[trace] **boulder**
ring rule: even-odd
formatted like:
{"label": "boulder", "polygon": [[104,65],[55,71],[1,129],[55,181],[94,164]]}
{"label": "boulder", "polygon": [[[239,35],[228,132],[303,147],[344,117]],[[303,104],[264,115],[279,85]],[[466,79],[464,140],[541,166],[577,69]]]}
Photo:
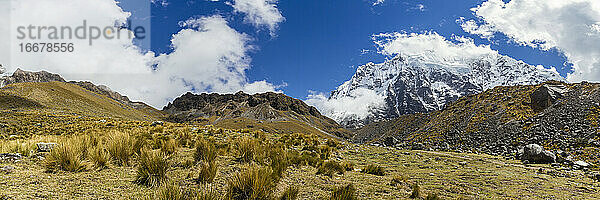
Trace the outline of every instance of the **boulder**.
{"label": "boulder", "polygon": [[578,160],[580,161],[575,161],[573,164],[580,167],[581,168],[586,168],[590,166],[590,164],[584,161]]}
{"label": "boulder", "polygon": [[524,161],[528,161],[528,163],[534,163],[543,164],[554,163],[556,160],[556,155],[549,151],[543,150],[545,149],[541,146],[536,144],[529,144],[524,147],[522,151],[521,160]]}
{"label": "boulder", "polygon": [[567,91],[566,87],[563,85],[558,85],[544,84],[537,89],[530,95],[531,101],[531,106],[534,111],[538,112],[542,111],[547,108],[554,104],[559,98],[562,98]]}
{"label": "boulder", "polygon": [[160,126],[164,125],[164,122],[160,121],[155,121],[151,123],[151,126],[155,126],[162,125]]}
{"label": "boulder", "polygon": [[54,143],[37,143],[36,145],[38,149],[38,152],[49,152],[58,144]]}

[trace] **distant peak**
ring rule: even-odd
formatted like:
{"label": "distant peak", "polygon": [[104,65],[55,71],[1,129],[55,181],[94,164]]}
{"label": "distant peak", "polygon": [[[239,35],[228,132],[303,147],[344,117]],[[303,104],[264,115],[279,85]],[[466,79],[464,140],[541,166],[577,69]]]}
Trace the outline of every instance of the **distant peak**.
{"label": "distant peak", "polygon": [[17,68],[14,73],[10,76],[4,78],[4,84],[8,85],[9,84],[19,83],[30,82],[51,82],[55,81],[60,82],[66,82],[60,75],[47,72],[48,71],[42,71],[36,72],[26,71],[19,68]]}

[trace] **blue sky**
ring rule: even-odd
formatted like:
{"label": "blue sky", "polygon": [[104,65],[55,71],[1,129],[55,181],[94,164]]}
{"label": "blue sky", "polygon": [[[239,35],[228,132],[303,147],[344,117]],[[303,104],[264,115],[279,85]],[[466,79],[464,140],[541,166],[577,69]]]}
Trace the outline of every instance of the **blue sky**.
{"label": "blue sky", "polygon": [[[488,44],[500,53],[534,65],[555,66],[563,76],[570,71],[570,66],[566,65],[566,58],[556,50],[544,51],[518,45],[499,33],[490,41],[464,32],[456,21],[461,17],[468,19],[476,19],[470,9],[482,3],[480,0],[466,0],[456,1],[438,0],[434,1],[388,0],[381,4],[374,6],[372,1],[360,0],[286,0],[278,2],[278,8],[286,20],[280,24],[275,36],[270,35],[268,29],[256,27],[243,22],[243,13],[235,13],[232,7],[221,1],[216,2],[204,0],[189,0],[187,1],[168,1],[168,5],[154,4],[152,8],[152,41],[151,50],[158,53],[171,53],[171,37],[183,28],[177,24],[188,19],[219,14],[224,17],[232,28],[253,38],[251,44],[257,47],[249,54],[252,58],[251,68],[247,71],[247,76],[250,81],[266,80],[276,85],[287,84],[281,89],[286,94],[293,97],[303,99],[312,91],[328,93],[352,76],[357,67],[368,62],[383,62],[386,58],[376,53],[376,48],[371,38],[373,34],[405,31],[409,33],[416,32],[433,31],[449,39],[452,35],[465,36],[475,39],[475,44]],[[362,50],[371,50],[365,54]]]}

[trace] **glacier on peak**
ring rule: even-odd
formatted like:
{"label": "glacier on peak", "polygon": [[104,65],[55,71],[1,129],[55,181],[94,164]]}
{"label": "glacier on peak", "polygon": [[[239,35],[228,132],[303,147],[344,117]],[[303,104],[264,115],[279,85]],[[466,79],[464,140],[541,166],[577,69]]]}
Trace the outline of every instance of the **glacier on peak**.
{"label": "glacier on peak", "polygon": [[[427,54],[405,55],[398,55],[379,64],[371,63],[358,67],[352,78],[341,85],[332,93],[327,100],[329,104],[341,104],[336,107],[335,105],[315,105],[325,114],[348,128],[357,128],[372,122],[395,118],[404,114],[423,113],[442,109],[446,104],[457,100],[463,96],[476,94],[498,86],[528,85],[537,84],[551,80],[567,81],[553,69],[546,69],[540,66],[533,66],[506,56],[495,53],[490,53],[467,59],[446,59]],[[351,100],[360,98],[357,110],[368,109],[367,113],[355,112],[348,112],[353,110]],[[365,98],[373,98],[370,102]],[[307,103],[311,104],[310,96]]]}

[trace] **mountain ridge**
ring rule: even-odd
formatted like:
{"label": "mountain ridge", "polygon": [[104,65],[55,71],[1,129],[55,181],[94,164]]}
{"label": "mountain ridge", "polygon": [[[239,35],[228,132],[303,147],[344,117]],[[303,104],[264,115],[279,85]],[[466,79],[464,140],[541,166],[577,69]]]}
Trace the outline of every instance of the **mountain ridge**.
{"label": "mountain ridge", "polygon": [[188,92],[167,105],[163,109],[165,112],[170,114],[169,121],[180,122],[198,122],[220,126],[226,128],[238,128],[261,129],[270,132],[276,132],[283,133],[291,131],[295,132],[303,130],[308,132],[340,138],[350,138],[349,131],[344,129],[332,119],[322,115],[315,107],[309,106],[302,101],[279,93],[270,92],[251,95],[243,92],[239,92],[234,94],[223,94],[211,93],[194,94]]}
{"label": "mountain ridge", "polygon": [[554,71],[533,66],[500,54],[488,54],[474,59],[458,60],[449,60],[433,59],[422,55],[410,56],[399,55],[380,64],[369,63],[359,67],[350,80],[344,83],[331,93],[329,100],[352,96],[352,92],[362,89],[372,90],[385,100],[385,105],[374,107],[367,117],[363,118],[341,113],[325,113],[348,128],[357,128],[370,123],[395,118],[405,114],[425,113],[442,109],[447,103],[456,101],[460,97],[479,93],[497,86],[526,85],[532,85],[551,80],[566,81]]}

